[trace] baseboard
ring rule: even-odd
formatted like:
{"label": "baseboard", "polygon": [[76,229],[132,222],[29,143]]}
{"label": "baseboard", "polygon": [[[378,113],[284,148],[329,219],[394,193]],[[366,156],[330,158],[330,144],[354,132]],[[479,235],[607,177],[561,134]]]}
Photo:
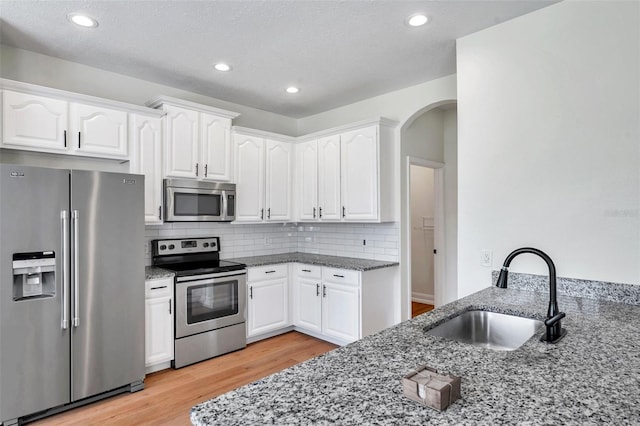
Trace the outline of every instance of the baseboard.
{"label": "baseboard", "polygon": [[434,295],[430,294],[414,292],[412,292],[412,301],[414,302],[432,305],[434,305]]}

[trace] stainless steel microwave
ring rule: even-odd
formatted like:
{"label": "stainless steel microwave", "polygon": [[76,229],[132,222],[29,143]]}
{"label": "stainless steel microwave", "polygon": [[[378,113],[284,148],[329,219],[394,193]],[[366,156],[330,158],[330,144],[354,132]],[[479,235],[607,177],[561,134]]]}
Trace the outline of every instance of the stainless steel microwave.
{"label": "stainless steel microwave", "polygon": [[164,179],[163,183],[164,191],[165,213],[164,218],[165,222],[190,222],[195,221],[226,222],[235,220],[236,185],[231,183],[209,182],[184,179]]}

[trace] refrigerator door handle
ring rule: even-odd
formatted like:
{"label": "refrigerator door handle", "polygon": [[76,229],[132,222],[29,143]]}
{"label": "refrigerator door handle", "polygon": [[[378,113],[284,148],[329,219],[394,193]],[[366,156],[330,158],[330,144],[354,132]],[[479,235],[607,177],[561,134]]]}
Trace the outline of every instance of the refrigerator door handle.
{"label": "refrigerator door handle", "polygon": [[61,290],[62,294],[62,321],[61,325],[63,330],[68,329],[68,314],[69,276],[69,220],[69,212],[65,210],[61,212],[62,234],[62,280],[62,286]]}
{"label": "refrigerator door handle", "polygon": [[77,328],[79,325],[79,252],[78,248],[79,244],[78,228],[79,214],[78,210],[73,210],[72,214],[73,226],[73,264],[74,262],[73,271],[73,287],[74,311],[72,321],[73,326]]}

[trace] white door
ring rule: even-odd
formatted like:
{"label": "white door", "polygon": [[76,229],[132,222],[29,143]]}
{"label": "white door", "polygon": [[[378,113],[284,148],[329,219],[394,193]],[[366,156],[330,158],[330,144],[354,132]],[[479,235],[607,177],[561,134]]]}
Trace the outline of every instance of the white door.
{"label": "white door", "polygon": [[266,170],[265,189],[266,193],[265,206],[266,206],[265,219],[271,221],[287,221],[291,219],[292,201],[292,185],[293,151],[291,143],[271,140],[266,140]]}
{"label": "white door", "polygon": [[236,187],[236,222],[252,222],[261,221],[265,218],[264,203],[264,142],[262,138],[238,134],[234,134],[234,172]]}
{"label": "white door", "polygon": [[310,331],[321,333],[322,327],[321,281],[318,279],[298,278],[296,285],[296,298],[294,301],[294,309],[295,313],[294,317],[295,325]]}
{"label": "white door", "polygon": [[145,175],[145,224],[162,224],[162,218],[163,201],[162,186],[162,122],[161,118],[130,114],[130,140],[132,148],[131,172]]}
{"label": "white door", "polygon": [[340,191],[341,172],[340,167],[340,139],[339,135],[335,135],[329,137],[318,139],[318,218],[322,220],[340,220],[341,216]]}
{"label": "white door", "polygon": [[323,299],[322,304],[322,322],[323,320],[322,334],[333,337],[345,342],[351,342],[356,340],[360,337],[359,290],[358,286],[353,286],[324,282],[322,290]]}
{"label": "white door", "polygon": [[51,151],[65,152],[67,147],[68,103],[64,101],[9,91],[3,91],[3,112],[2,117],[3,121],[2,145],[21,148],[28,147]]}
{"label": "white door", "polygon": [[128,158],[128,153],[127,121],[129,116],[126,112],[77,103],[70,103],[71,134],[68,140],[76,154],[83,154],[104,157]]}
{"label": "white door", "polygon": [[232,176],[231,173],[231,164],[232,150],[230,134],[231,123],[231,119],[224,118],[209,114],[200,113],[200,141],[201,152],[200,156],[202,168],[199,172],[199,177],[205,180],[224,181],[230,181]]}
{"label": "white door", "polygon": [[377,125],[344,133],[341,136],[341,177],[342,217],[346,220],[378,220],[378,158]]}
{"label": "white door", "polygon": [[165,177],[197,178],[199,167],[198,160],[199,154],[198,150],[199,136],[199,112],[177,107],[166,105],[164,108],[167,113],[165,117],[166,135],[164,160],[165,162]]}
{"label": "white door", "polygon": [[173,359],[173,348],[174,342],[173,329],[172,300],[171,296],[166,296],[146,299],[146,308],[145,312],[146,316],[145,340],[146,366],[169,361]]}
{"label": "white door", "polygon": [[296,174],[298,187],[299,219],[307,221],[312,220],[317,220],[318,180],[318,154],[317,141],[310,141],[296,145],[297,159],[296,164],[298,172]]}
{"label": "white door", "polygon": [[288,291],[287,278],[285,278],[249,283],[249,289],[247,337],[250,337],[285,327],[289,325],[288,320]]}

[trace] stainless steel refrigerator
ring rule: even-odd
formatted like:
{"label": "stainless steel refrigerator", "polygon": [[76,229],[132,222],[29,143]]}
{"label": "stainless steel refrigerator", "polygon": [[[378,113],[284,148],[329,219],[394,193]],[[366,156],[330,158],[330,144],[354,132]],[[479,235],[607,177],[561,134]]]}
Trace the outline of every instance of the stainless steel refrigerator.
{"label": "stainless steel refrigerator", "polygon": [[96,395],[107,396],[122,391],[142,390],[144,375],[144,177],[139,175],[41,168],[0,163],[0,423],[11,424],[17,418],[48,410],[47,414],[77,405]]}

